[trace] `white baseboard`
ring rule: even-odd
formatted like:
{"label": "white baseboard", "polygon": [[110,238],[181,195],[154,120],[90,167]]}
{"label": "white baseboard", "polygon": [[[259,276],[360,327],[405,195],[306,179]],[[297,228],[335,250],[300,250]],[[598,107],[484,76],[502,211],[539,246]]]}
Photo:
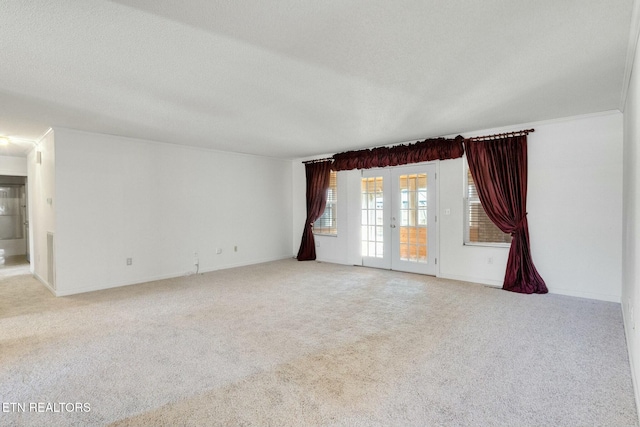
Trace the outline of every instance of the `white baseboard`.
{"label": "white baseboard", "polygon": [[232,268],[236,268],[250,265],[254,265],[263,263],[283,260],[293,258],[289,255],[280,255],[282,256],[253,260],[239,263],[227,264],[213,268],[209,268],[198,271],[201,273],[210,272],[219,270],[223,270]]}
{"label": "white baseboard", "polygon": [[34,278],[35,278],[49,290],[54,296],[59,296],[55,293],[57,292],[52,288],[48,282],[39,275],[37,273],[33,272],[32,274]]}
{"label": "white baseboard", "polygon": [[444,275],[440,275],[436,277],[447,279],[479,284],[485,285],[502,288],[504,282],[490,279],[485,279],[474,277],[472,277],[446,274]]}
{"label": "white baseboard", "polygon": [[[55,291],[40,277],[36,276],[54,295],[60,297],[115,288],[119,287],[128,286],[156,281],[189,276],[195,274],[195,271],[179,272],[161,275],[139,278],[132,281],[113,282],[105,284],[84,287],[65,290],[65,289]],[[240,263],[227,264],[213,268],[206,268],[199,271],[199,274],[220,270],[240,267],[250,265],[258,264],[291,258],[288,256],[282,256],[253,260]]]}
{"label": "white baseboard", "polygon": [[169,274],[149,277],[138,279],[132,282],[113,282],[106,284],[84,287],[66,290],[54,291],[55,295],[59,297],[63,296],[67,296],[90,292],[115,288],[134,285],[144,283],[180,277],[186,275],[183,273],[181,274]]}
{"label": "white baseboard", "polygon": [[[579,291],[564,289],[550,288],[549,293],[597,300],[620,303],[621,297],[618,295],[605,294],[590,292]],[[484,279],[472,277],[453,275],[441,275],[437,277],[448,279],[480,284],[502,288],[504,282],[488,279]]]}
{"label": "white baseboard", "polygon": [[584,298],[604,301],[617,303],[621,302],[621,295],[614,295],[589,292],[570,290],[564,289],[550,288],[549,292],[553,294],[563,295]]}
{"label": "white baseboard", "polygon": [[346,265],[350,266],[355,264],[352,263],[346,262],[344,260],[340,259],[319,259],[319,258],[315,260],[317,262],[342,265]]}

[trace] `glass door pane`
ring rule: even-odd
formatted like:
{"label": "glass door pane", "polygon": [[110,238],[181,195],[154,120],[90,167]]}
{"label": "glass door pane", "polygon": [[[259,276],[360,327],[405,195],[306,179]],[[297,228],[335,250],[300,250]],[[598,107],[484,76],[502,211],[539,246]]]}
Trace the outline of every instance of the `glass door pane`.
{"label": "glass door pane", "polygon": [[399,242],[400,260],[414,262],[427,262],[428,247],[427,244],[427,227],[428,223],[427,212],[427,173],[416,173],[416,174],[399,175],[400,207]]}
{"label": "glass door pane", "polygon": [[389,179],[389,170],[365,170],[361,179],[361,246],[362,264],[366,266],[390,269],[391,265],[391,249],[389,215],[390,206],[388,200],[390,196]]}
{"label": "glass door pane", "polygon": [[361,224],[362,256],[365,257],[384,258],[384,228],[385,224],[384,217],[384,181],[383,177],[367,177],[362,179],[361,184],[362,205],[361,203],[362,214],[361,216],[362,220]]}

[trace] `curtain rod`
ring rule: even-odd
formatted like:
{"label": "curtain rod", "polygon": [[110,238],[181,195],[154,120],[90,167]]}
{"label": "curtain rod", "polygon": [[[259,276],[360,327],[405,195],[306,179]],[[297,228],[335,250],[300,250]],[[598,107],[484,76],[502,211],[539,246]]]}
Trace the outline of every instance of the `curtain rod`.
{"label": "curtain rod", "polygon": [[535,132],[535,129],[526,129],[528,130],[523,130],[512,132],[502,133],[490,135],[482,136],[475,137],[465,138],[465,140],[479,141],[486,140],[492,140],[505,137],[509,137],[527,135],[531,133]]}
{"label": "curtain rod", "polygon": [[[529,129],[511,132],[504,133],[466,138],[463,140],[480,141],[487,141],[494,140],[499,138],[508,137],[527,135],[536,131],[533,128]],[[301,162],[304,164],[311,163],[316,163],[328,161],[333,161],[333,157],[327,157],[329,158],[315,159]]]}
{"label": "curtain rod", "polygon": [[333,161],[333,158],[331,157],[327,158],[317,159],[305,161],[301,162],[304,164],[312,163],[316,163],[328,161]]}

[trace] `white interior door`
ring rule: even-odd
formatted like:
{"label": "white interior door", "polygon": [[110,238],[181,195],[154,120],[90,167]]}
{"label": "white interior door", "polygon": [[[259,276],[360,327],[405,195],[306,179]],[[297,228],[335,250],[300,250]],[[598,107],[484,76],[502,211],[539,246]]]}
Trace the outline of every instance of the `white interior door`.
{"label": "white interior door", "polygon": [[366,266],[425,274],[436,275],[436,234],[436,164],[420,164],[422,165],[367,170],[363,171],[361,185],[361,218],[362,264]]}

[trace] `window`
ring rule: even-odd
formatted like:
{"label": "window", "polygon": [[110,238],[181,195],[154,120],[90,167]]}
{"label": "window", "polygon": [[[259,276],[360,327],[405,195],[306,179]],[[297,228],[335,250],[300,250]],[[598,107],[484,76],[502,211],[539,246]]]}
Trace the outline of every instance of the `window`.
{"label": "window", "polygon": [[330,171],[330,182],[325,210],[322,216],[315,221],[313,231],[315,235],[328,235],[337,236],[337,171]]}
{"label": "window", "polygon": [[468,166],[466,168],[465,203],[465,244],[475,244],[506,245],[510,244],[512,239],[512,235],[504,233],[490,220],[481,204],[474,181]]}

